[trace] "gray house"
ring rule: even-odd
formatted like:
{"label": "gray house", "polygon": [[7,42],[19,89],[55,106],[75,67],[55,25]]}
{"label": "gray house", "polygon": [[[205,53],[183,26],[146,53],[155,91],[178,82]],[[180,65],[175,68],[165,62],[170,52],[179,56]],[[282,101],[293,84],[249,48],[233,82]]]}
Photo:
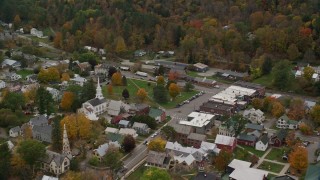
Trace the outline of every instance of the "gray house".
{"label": "gray house", "polygon": [[120,120],[118,124],[120,128],[129,128],[130,124],[130,121],[124,120]]}
{"label": "gray house", "polygon": [[52,142],[51,137],[52,131],[52,127],[50,125],[40,126],[35,125],[34,127],[33,125],[32,133],[33,139],[34,139],[45,142],[50,143]]}
{"label": "gray house", "polygon": [[45,115],[40,115],[36,117],[30,119],[29,124],[31,127],[38,126],[43,126],[48,125],[48,121]]}
{"label": "gray house", "polygon": [[136,130],[138,134],[148,134],[150,131],[150,129],[147,124],[143,123],[135,122],[132,127],[132,128]]}

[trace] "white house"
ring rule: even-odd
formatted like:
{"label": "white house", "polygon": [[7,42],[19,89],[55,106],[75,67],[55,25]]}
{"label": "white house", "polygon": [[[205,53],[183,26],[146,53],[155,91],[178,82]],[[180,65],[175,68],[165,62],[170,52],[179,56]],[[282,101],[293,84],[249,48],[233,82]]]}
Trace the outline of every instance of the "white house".
{"label": "white house", "polygon": [[43,32],[39,30],[35,29],[37,28],[33,28],[30,30],[30,34],[35,36],[39,38],[42,38],[43,36]]}
{"label": "white house", "polygon": [[150,129],[147,124],[143,123],[135,122],[134,123],[132,127],[134,129],[140,134],[148,134],[150,131]]}
{"label": "white house", "polygon": [[230,179],[235,180],[263,180],[267,177],[268,173],[267,171],[262,170],[254,168],[250,168],[251,164],[252,163],[236,159],[233,159],[229,165],[228,166],[229,171],[231,171],[231,173],[229,176]]}
{"label": "white house", "polygon": [[318,82],[319,80],[319,74],[318,73],[314,73],[312,76],[312,80],[315,82]]}
{"label": "white house", "polygon": [[20,135],[21,134],[21,130],[19,126],[18,126],[11,128],[9,131],[9,136],[12,137],[16,137]]}
{"label": "white house", "polygon": [[53,99],[56,101],[58,101],[59,100],[61,96],[60,91],[54,88],[48,87],[46,87],[46,90],[51,94]]}
{"label": "white house", "polygon": [[119,134],[124,136],[129,135],[130,135],[134,138],[138,137],[138,135],[136,131],[137,130],[135,130],[131,128],[122,128],[119,130]]}
{"label": "white house", "polygon": [[1,63],[1,67],[3,68],[6,67],[10,67],[15,69],[19,69],[21,67],[21,63],[15,60],[7,59],[6,59]]}
{"label": "white house", "polygon": [[119,129],[110,127],[107,127],[105,130],[105,134],[111,133],[115,133],[115,134],[119,133]]}
{"label": "white house", "polygon": [[76,84],[80,86],[83,86],[86,81],[87,83],[87,79],[82,77],[78,75],[74,75],[76,76],[72,79],[69,79],[72,81]]}
{"label": "white house", "polygon": [[297,70],[295,74],[295,78],[298,78],[302,76],[303,75],[303,71],[299,70]]}
{"label": "white house", "polygon": [[96,75],[99,74],[104,74],[104,75],[108,73],[108,66],[105,64],[99,64],[94,67],[94,72]]}
{"label": "white house", "polygon": [[7,73],[6,75],[6,79],[10,81],[16,81],[20,79],[21,79],[21,75],[19,75],[14,72],[10,73]]}
{"label": "white house", "polygon": [[103,157],[106,153],[109,147],[109,143],[105,143],[105,144],[100,145],[98,148],[93,150],[93,155],[94,155],[101,161]]}
{"label": "white house", "polygon": [[290,120],[288,116],[286,115],[281,116],[279,119],[278,119],[276,127],[278,128],[285,129],[298,129],[300,123],[299,122],[294,120]]}
{"label": "white house", "polygon": [[2,89],[6,87],[6,83],[2,80],[0,80],[0,89]]}
{"label": "white house", "polygon": [[246,110],[243,112],[243,116],[247,118],[253,123],[259,123],[259,124],[263,122],[265,119],[264,114],[261,110],[257,109],[257,110],[253,108],[252,108],[248,110]]}
{"label": "white house", "polygon": [[235,128],[234,130],[233,126],[228,127],[226,124],[221,124],[218,129],[218,134],[220,135],[234,137],[235,135]]}
{"label": "white house", "polygon": [[255,149],[261,151],[267,151],[265,150],[269,147],[268,146],[269,139],[267,135],[263,135],[256,143],[255,145]]}

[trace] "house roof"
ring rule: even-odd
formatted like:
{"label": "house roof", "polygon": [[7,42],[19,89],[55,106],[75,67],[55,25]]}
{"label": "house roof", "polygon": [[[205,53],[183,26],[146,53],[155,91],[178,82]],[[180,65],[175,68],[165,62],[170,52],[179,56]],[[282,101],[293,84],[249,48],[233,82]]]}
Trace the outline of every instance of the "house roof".
{"label": "house roof", "polygon": [[163,112],[162,110],[154,108],[151,108],[149,112],[149,116],[155,118],[161,116]]}
{"label": "house roof", "polygon": [[33,125],[43,125],[48,123],[48,121],[45,115],[40,115],[36,117],[30,119],[30,123]]}
{"label": "house roof", "polygon": [[241,80],[236,82],[233,84],[240,86],[248,88],[257,89],[261,89],[265,88],[265,87],[259,84],[247,82],[245,81],[241,81]]}
{"label": "house roof", "polygon": [[206,139],[206,135],[195,133],[190,133],[188,137],[187,138],[189,139],[201,141],[205,141]]}
{"label": "house roof", "polygon": [[282,119],[286,121],[290,120],[288,116],[286,114],[282,115],[279,119]]}
{"label": "house roof", "polygon": [[112,116],[116,116],[119,115],[122,105],[122,101],[120,101],[110,100],[109,104],[108,105],[108,114]]}
{"label": "house roof", "polygon": [[316,102],[312,101],[310,101],[306,100],[305,103],[306,107],[310,109],[316,105]]}
{"label": "house roof", "polygon": [[64,159],[68,157],[62,154],[57,153],[49,150],[46,150],[46,152],[47,156],[40,160],[42,161],[49,164],[50,163],[53,161],[59,166],[61,166],[63,162]]}
{"label": "house roof", "polygon": [[264,129],[264,126],[262,125],[250,123],[247,123],[246,126],[247,129],[251,129],[261,131]]}
{"label": "house roof", "polygon": [[42,180],[60,180],[58,178],[50,176],[43,175]]}
{"label": "house roof", "polygon": [[145,104],[140,104],[142,103],[138,104],[131,104],[131,109],[134,110],[138,110],[136,111],[142,110],[149,107],[149,105]]}
{"label": "house roof", "polygon": [[9,130],[12,131],[14,133],[20,132],[21,128],[18,126],[14,127]]}
{"label": "house roof", "polygon": [[248,110],[245,110],[243,113],[244,116],[254,115],[258,115],[257,116],[261,117],[265,114],[259,109],[257,109],[257,110],[253,108],[252,108]]}
{"label": "house roof", "polygon": [[106,153],[107,149],[108,151],[109,145],[110,144],[107,143],[100,145],[97,149],[93,150],[101,157],[103,157]]}
{"label": "house roof", "polygon": [[287,136],[288,131],[284,129],[280,129],[277,133],[276,135],[278,137],[276,138],[283,139]]}
{"label": "house roof", "polygon": [[124,120],[120,120],[118,124],[121,125],[128,126],[130,122],[131,121]]}
{"label": "house roof", "polygon": [[204,141],[202,141],[200,148],[204,150],[205,151],[216,151],[218,149],[216,145],[216,144]]}
{"label": "house roof", "polygon": [[133,126],[131,127],[134,128],[139,128],[143,129],[148,128],[148,125],[144,123],[134,122]]}
{"label": "house roof", "polygon": [[269,141],[269,139],[267,134],[263,135],[260,139],[260,140],[265,146]]}
{"label": "house roof", "polygon": [[258,138],[262,135],[261,134],[258,130],[255,130],[251,132],[246,133],[249,135],[252,135]]}
{"label": "house roof", "polygon": [[234,159],[228,166],[234,169],[234,171],[228,176],[234,179],[241,180],[256,179],[254,180],[263,179],[263,177],[268,175],[268,172],[266,171],[261,170],[253,168],[250,168],[251,164],[250,162],[242,161],[243,160]]}
{"label": "house roof", "polygon": [[192,66],[195,66],[196,68],[203,69],[208,68],[208,66],[202,63],[197,63]]}
{"label": "house roof", "polygon": [[2,66],[7,65],[11,66],[15,64],[15,63],[20,64],[20,62],[13,60],[10,59],[6,59],[2,62]]}
{"label": "house roof", "polygon": [[232,137],[221,135],[218,134],[216,137],[215,142],[216,144],[220,144],[225,145],[232,146],[233,142],[234,144],[235,139],[236,138]]}
{"label": "house roof", "polygon": [[314,79],[315,79],[319,77],[319,74],[315,73],[312,75],[313,80]]}
{"label": "house roof", "polygon": [[[32,129],[32,132],[35,133],[37,132],[38,133],[42,136],[44,136],[51,137],[52,131],[52,126],[48,125],[42,126],[34,125]],[[51,139],[50,137],[50,141],[51,143]]]}
{"label": "house roof", "polygon": [[112,133],[108,133],[107,136],[108,140],[112,142],[116,142],[116,141],[120,143],[122,143],[124,137],[120,134]]}
{"label": "house roof", "polygon": [[288,119],[287,124],[298,125],[300,123],[297,121],[293,120],[289,120]]}
{"label": "house roof", "polygon": [[145,160],[149,163],[156,164],[163,164],[166,157],[166,154],[162,152],[150,151],[149,152],[147,158],[147,160]]}
{"label": "house roof", "polygon": [[253,135],[241,134],[237,137],[237,139],[247,141],[251,141],[252,142],[256,141],[257,137]]}
{"label": "house roof", "polygon": [[193,127],[184,125],[176,124],[171,124],[170,126],[174,128],[177,133],[181,134],[185,134],[189,135],[191,132],[192,128]]}
{"label": "house roof", "polygon": [[107,101],[103,98],[104,99],[95,98],[87,101],[87,102],[91,104],[91,105],[95,107],[96,106],[104,103]]}
{"label": "house roof", "polygon": [[119,130],[119,134],[126,135],[132,135],[134,137],[137,135],[136,132],[137,131],[131,128],[122,128]]}
{"label": "house roof", "polygon": [[119,131],[119,129],[110,127],[107,127],[105,130],[106,133],[118,133]]}
{"label": "house roof", "polygon": [[248,168],[250,167],[252,163],[249,162],[236,159],[233,159],[228,166],[229,167],[234,168],[232,169],[241,168]]}
{"label": "house roof", "polygon": [[320,178],[320,170],[319,172],[320,167],[320,163],[318,163],[314,165],[310,164],[309,164],[306,174],[305,179],[308,180],[319,180]]}

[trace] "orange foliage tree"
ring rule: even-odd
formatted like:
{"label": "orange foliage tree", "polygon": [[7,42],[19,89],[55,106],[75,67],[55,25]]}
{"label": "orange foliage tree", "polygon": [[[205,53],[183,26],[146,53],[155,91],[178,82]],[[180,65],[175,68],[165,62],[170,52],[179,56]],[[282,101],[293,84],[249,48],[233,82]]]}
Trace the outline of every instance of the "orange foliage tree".
{"label": "orange foliage tree", "polygon": [[222,149],[219,153],[217,157],[214,160],[214,164],[217,169],[222,172],[224,172],[225,171],[227,166],[231,160],[232,156],[232,152]]}
{"label": "orange foliage tree", "polygon": [[278,118],[282,116],[284,114],[285,110],[285,109],[281,103],[277,101],[276,101],[272,103],[272,107],[271,112],[274,117]]}
{"label": "orange foliage tree", "polygon": [[296,169],[301,171],[306,169],[308,165],[308,153],[305,147],[301,146],[297,146],[299,147],[294,148],[292,152],[289,155],[289,162],[292,167]]}
{"label": "orange foliage tree", "polygon": [[62,73],[61,77],[61,81],[69,81],[70,79],[70,77],[68,73]]}
{"label": "orange foliage tree", "polygon": [[117,72],[113,74],[111,78],[112,84],[113,85],[117,86],[121,86],[122,84],[122,74],[119,72]]}
{"label": "orange foliage tree", "polygon": [[158,76],[157,79],[157,85],[165,85],[165,80],[163,76]]}
{"label": "orange foliage tree", "polygon": [[66,111],[69,111],[70,110],[72,105],[74,101],[75,96],[74,93],[67,91],[65,92],[64,92],[61,102],[60,106],[61,108],[62,109]]}
{"label": "orange foliage tree", "polygon": [[301,99],[295,99],[291,102],[288,113],[288,117],[295,120],[300,120],[304,117],[305,113],[305,105],[303,100]]}
{"label": "orange foliage tree", "polygon": [[170,96],[174,99],[177,97],[175,96],[178,96],[180,92],[180,89],[178,85],[174,83],[171,83],[169,87],[169,92]]}
{"label": "orange foliage tree", "polygon": [[140,88],[137,92],[137,96],[140,101],[142,102],[146,99],[147,95],[147,93],[145,89],[144,88]]}
{"label": "orange foliage tree", "polygon": [[254,98],[251,103],[252,103],[253,107],[256,109],[262,109],[263,107],[263,100],[259,98]]}
{"label": "orange foliage tree", "polygon": [[111,84],[110,83],[107,87],[108,93],[110,95],[114,94],[113,93],[113,88]]}
{"label": "orange foliage tree", "polygon": [[62,42],[62,33],[61,32],[57,32],[55,36],[53,41],[54,43],[54,47],[59,48],[61,48]]}
{"label": "orange foliage tree", "polygon": [[170,71],[168,75],[168,79],[171,81],[174,81],[178,79],[179,77],[179,73],[175,71]]}
{"label": "orange foliage tree", "polygon": [[304,134],[306,135],[310,135],[314,132],[312,132],[312,128],[303,122],[299,125],[299,128],[303,135]]}

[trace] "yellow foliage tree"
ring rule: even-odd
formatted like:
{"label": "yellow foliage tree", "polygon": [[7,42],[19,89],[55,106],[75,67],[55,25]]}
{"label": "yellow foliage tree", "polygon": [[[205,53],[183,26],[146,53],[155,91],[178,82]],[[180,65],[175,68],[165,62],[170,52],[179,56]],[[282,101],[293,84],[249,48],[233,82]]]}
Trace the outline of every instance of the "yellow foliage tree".
{"label": "yellow foliage tree", "polygon": [[312,67],[308,66],[303,69],[303,74],[304,78],[308,80],[309,81],[311,81],[312,77],[312,76],[315,72],[315,71]]}
{"label": "yellow foliage tree", "polygon": [[293,149],[293,150],[289,155],[289,162],[292,167],[296,169],[301,171],[306,169],[308,165],[308,153],[306,148],[302,146],[297,146],[297,147]]}
{"label": "yellow foliage tree", "polygon": [[283,105],[279,102],[276,101],[272,103],[272,107],[271,112],[273,116],[277,118],[281,117],[284,113],[285,111],[285,107],[284,109]]}
{"label": "yellow foliage tree", "polygon": [[145,89],[144,88],[140,88],[137,92],[137,96],[140,101],[142,102],[146,99],[147,95],[147,93]]}
{"label": "yellow foliage tree", "polygon": [[170,96],[174,99],[177,97],[175,96],[178,96],[180,92],[180,89],[178,85],[174,83],[171,83],[169,87],[169,92]]}
{"label": "yellow foliage tree", "polygon": [[165,150],[166,141],[159,137],[151,141],[150,142],[148,145],[148,149],[154,151],[160,152],[164,152]]}
{"label": "yellow foliage tree", "polygon": [[312,118],[315,123],[319,123],[320,125],[320,105],[315,105],[312,109],[310,113]]}
{"label": "yellow foliage tree", "polygon": [[119,72],[117,72],[113,74],[111,78],[112,84],[112,85],[117,86],[121,86],[122,84],[122,74]]}
{"label": "yellow foliage tree", "polygon": [[75,96],[74,93],[67,91],[65,92],[64,92],[61,102],[60,106],[61,108],[62,109],[66,111],[70,110],[72,105],[74,101]]}
{"label": "yellow foliage tree", "polygon": [[68,137],[72,140],[79,139],[87,139],[90,135],[91,127],[91,123],[89,119],[83,114],[81,113],[77,113],[79,114],[73,114],[66,116],[60,121],[61,127],[64,127],[64,123],[66,126],[66,128],[68,132]]}
{"label": "yellow foliage tree", "polygon": [[68,73],[62,73],[61,77],[61,81],[69,81],[70,79],[70,77]]}
{"label": "yellow foliage tree", "polygon": [[18,15],[17,14],[14,18],[14,24],[15,28],[18,28],[20,26],[21,22],[20,16]]}
{"label": "yellow foliage tree", "polygon": [[57,68],[53,67],[51,67],[47,69],[41,69],[38,75],[38,79],[39,81],[44,83],[53,82],[59,82],[60,80],[60,74]]}
{"label": "yellow foliage tree", "polygon": [[24,139],[31,139],[32,137],[32,127],[29,125],[27,125],[25,129],[23,131],[23,135]]}
{"label": "yellow foliage tree", "polygon": [[121,53],[126,51],[127,49],[125,42],[123,38],[124,37],[119,36],[116,40],[116,44],[115,51],[117,53]]}
{"label": "yellow foliage tree", "polygon": [[54,38],[54,42],[53,40],[54,44],[54,47],[59,48],[61,48],[62,40],[62,33],[61,32],[57,32]]}
{"label": "yellow foliage tree", "polygon": [[11,167],[13,171],[14,172],[18,172],[22,170],[27,166],[25,161],[22,159],[18,153],[13,153],[13,156],[12,156],[10,161]]}
{"label": "yellow foliage tree", "polygon": [[165,85],[165,80],[163,76],[158,76],[157,79],[157,85]]}
{"label": "yellow foliage tree", "polygon": [[25,98],[26,102],[33,103],[35,101],[36,97],[37,88],[35,87],[32,88],[25,92],[23,94]]}

